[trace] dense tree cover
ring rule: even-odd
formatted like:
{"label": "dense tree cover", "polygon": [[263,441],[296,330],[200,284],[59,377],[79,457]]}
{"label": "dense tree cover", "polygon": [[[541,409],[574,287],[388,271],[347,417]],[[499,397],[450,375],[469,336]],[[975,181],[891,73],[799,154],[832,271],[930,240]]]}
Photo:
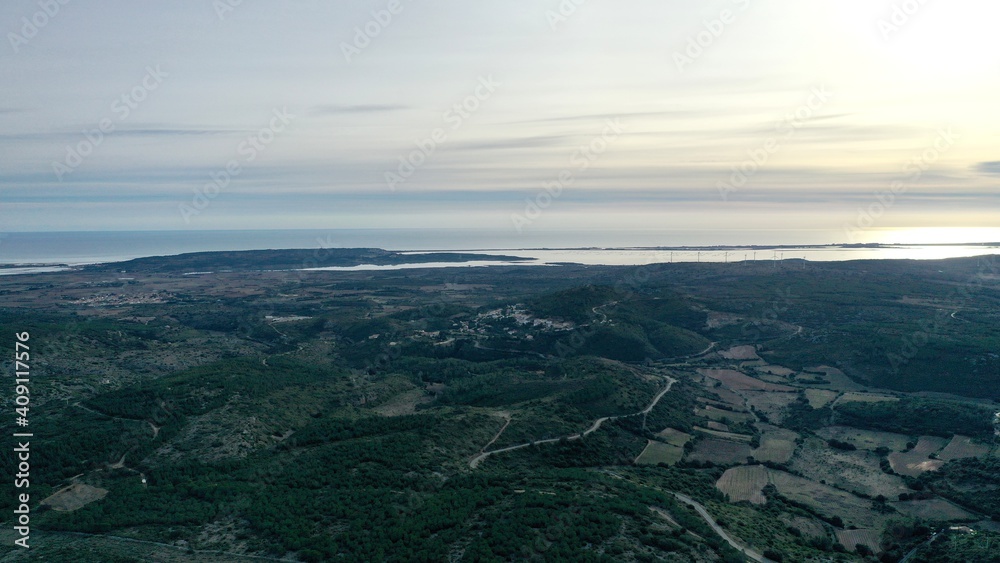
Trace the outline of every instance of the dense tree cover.
{"label": "dense tree cover", "polygon": [[982,459],[964,459],[948,462],[937,471],[924,473],[916,480],[917,488],[931,490],[972,510],[989,515],[996,521],[1000,521],[1000,458],[989,457]]}
{"label": "dense tree cover", "polygon": [[642,361],[648,358],[675,357],[694,353],[706,348],[708,340],[695,332],[703,327],[706,314],[693,308],[691,304],[666,291],[660,291],[652,295],[640,294],[630,287],[586,286],[545,296],[529,303],[530,310],[540,317],[563,319],[588,327],[581,341],[568,346],[565,341],[555,343],[554,349],[548,349],[544,346],[546,339],[539,339],[533,350],[565,356],[593,355],[624,361]]}
{"label": "dense tree cover", "polygon": [[[69,408],[63,417],[37,417],[31,430],[35,437],[27,441],[35,445],[30,451],[32,491],[37,494],[64,479],[117,462],[127,454],[137,458],[146,455],[169,438],[170,434],[165,434],[156,440],[150,440],[150,430],[148,424],[138,421],[115,419],[91,413],[79,408]],[[0,471],[7,475],[16,474],[15,456],[0,456]],[[0,499],[3,506],[10,506],[15,498],[12,479],[2,482],[3,491],[8,493]],[[16,431],[8,427],[9,432]]]}
{"label": "dense tree cover", "polygon": [[942,534],[934,541],[919,549],[911,561],[918,563],[966,563],[970,562],[985,563],[1000,563],[1000,534],[985,532],[970,534],[958,531],[950,531]]}
{"label": "dense tree cover", "polygon": [[254,359],[229,359],[190,369],[135,387],[131,387],[95,396],[86,402],[87,406],[108,415],[125,418],[146,419],[162,423],[184,416],[203,414],[224,405],[236,394],[257,396],[291,387],[331,380],[343,373],[339,370],[331,371],[285,357],[273,357],[266,366]]}
{"label": "dense tree cover", "polygon": [[371,417],[359,419],[333,418],[321,419],[310,424],[298,431],[287,441],[282,444],[283,449],[328,443],[418,429],[423,426],[434,423],[433,415],[414,415],[391,418],[379,417]]}
{"label": "dense tree cover", "polygon": [[899,401],[870,403],[852,402],[837,405],[837,423],[855,427],[914,435],[930,435],[950,438],[957,433],[991,441],[994,432],[993,423],[994,412],[990,409],[979,406],[945,401],[916,398],[905,398]]}
{"label": "dense tree cover", "polygon": [[563,319],[579,324],[588,324],[598,315],[592,310],[597,307],[602,307],[625,298],[623,294],[608,286],[589,285],[582,287],[561,291],[536,298],[528,302],[528,308],[539,317]]}
{"label": "dense tree cover", "polygon": [[[833,415],[830,407],[825,407],[818,409],[814,409],[804,395],[800,395],[797,400],[791,403],[786,407],[783,418],[785,427],[799,432],[814,431],[828,424]],[[839,416],[840,408],[838,405],[837,415]]]}
{"label": "dense tree cover", "polygon": [[[46,415],[33,423],[40,447],[32,451],[34,501],[76,474],[110,491],[107,497],[72,513],[38,512],[35,529],[127,534],[156,541],[195,540],[218,522],[234,522],[236,538],[254,550],[280,557],[292,551],[303,561],[444,560],[463,554],[466,560],[651,561],[673,552],[678,560],[741,560],[695,513],[668,494],[678,490],[722,512],[718,468],[634,467],[631,460],[665,427],[691,432],[698,396],[708,393],[690,380],[690,368],[650,414],[612,420],[583,439],[538,445],[490,457],[474,472],[467,464],[506,422],[497,410],[507,411],[511,424],[491,448],[580,432],[599,417],[639,412],[666,383],[667,362],[639,365],[648,358],[677,358],[703,350],[709,342],[765,344],[769,357],[800,367],[825,364],[902,389],[932,389],[983,396],[996,391],[996,295],[984,292],[980,308],[944,325],[893,373],[885,358],[932,308],[902,301],[941,298],[940,309],[951,311],[956,300],[941,296],[941,287],[961,283],[966,269],[875,264],[858,266],[820,265],[788,271],[708,264],[621,269],[567,267],[555,275],[535,267],[500,276],[484,271],[393,273],[279,282],[252,295],[205,295],[180,287],[175,302],[100,310],[108,316],[0,310],[0,322],[10,331],[37,328],[61,346],[45,360],[62,359],[38,384]],[[990,434],[992,413],[955,402],[909,398],[897,404],[839,403],[835,413],[800,400],[790,406],[783,426],[806,431],[834,422],[916,435]],[[997,515],[995,460],[954,462],[909,483],[979,511]],[[763,508],[734,507],[761,518],[771,539],[760,542],[787,560],[834,545],[795,536],[779,518],[809,510],[769,494],[773,500]],[[571,320],[575,327],[550,329],[479,314],[520,303],[538,317]],[[257,441],[252,448],[210,456],[199,440],[241,439],[244,432]],[[83,356],[115,364],[111,385],[88,373],[96,364],[71,365]],[[237,425],[230,435],[214,426],[269,410],[277,411],[258,427]],[[149,367],[210,337],[218,348]],[[729,312],[736,323],[706,329],[707,310]],[[273,325],[265,319],[272,314],[312,316],[310,321]],[[376,411],[402,391],[419,404]],[[919,526],[892,547],[906,552],[920,536]],[[447,284],[483,284],[483,291],[437,291]],[[671,529],[649,507],[664,509],[682,528]],[[140,313],[157,319],[148,323],[121,320]],[[11,457],[0,456],[0,468],[11,471]],[[109,469],[126,454],[126,469]]]}
{"label": "dense tree cover", "polygon": [[[725,552],[723,544],[696,515],[677,505],[669,495],[592,473],[532,466],[530,471],[485,472],[454,477],[443,483],[425,479],[435,462],[424,461],[425,440],[434,440],[456,429],[443,423],[383,436],[375,441],[356,441],[299,449],[293,458],[265,456],[213,465],[190,463],[159,468],[151,473],[148,487],[141,486],[133,475],[120,475],[112,484],[112,493],[106,500],[69,514],[45,514],[46,528],[100,532],[135,526],[173,527],[198,526],[232,511],[251,522],[250,539],[262,547],[274,545],[300,553],[304,560],[325,560],[336,557],[354,561],[376,560],[403,561],[444,559],[459,544],[476,560],[503,560],[533,556],[552,561],[615,561],[597,549],[619,534],[623,525],[643,531],[651,520],[650,505],[667,508],[687,528],[707,539],[712,547]],[[655,548],[685,551],[703,543],[690,535],[679,540],[655,537],[663,532],[645,531],[642,542]],[[709,480],[693,480],[680,471],[671,471],[672,484],[690,489],[711,485]]]}

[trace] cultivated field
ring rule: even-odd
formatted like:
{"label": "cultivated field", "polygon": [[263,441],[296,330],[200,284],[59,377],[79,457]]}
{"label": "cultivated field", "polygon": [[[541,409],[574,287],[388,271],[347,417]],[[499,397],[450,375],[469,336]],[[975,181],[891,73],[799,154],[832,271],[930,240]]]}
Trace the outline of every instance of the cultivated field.
{"label": "cultivated field", "polygon": [[876,528],[882,525],[884,517],[871,510],[871,501],[856,496],[847,492],[781,471],[770,470],[770,479],[781,495],[799,503],[805,504],[820,513],[831,517],[837,515],[842,518],[846,526],[854,526],[866,528]]}
{"label": "cultivated field", "polygon": [[691,435],[672,428],[667,428],[657,434],[657,436],[667,443],[677,447],[683,447],[692,437]]}
{"label": "cultivated field", "polygon": [[977,519],[974,515],[955,505],[943,499],[935,498],[935,499],[895,502],[890,504],[902,514],[913,517],[941,521],[971,521]]}
{"label": "cultivated field", "polygon": [[916,477],[927,471],[934,471],[940,468],[945,462],[941,460],[934,460],[929,458],[930,455],[942,449],[949,441],[943,438],[925,436],[920,438],[916,447],[908,452],[898,452],[889,455],[889,461],[893,470],[898,474],[912,477]]}
{"label": "cultivated field", "polygon": [[714,421],[710,421],[706,423],[707,428],[711,430],[720,432],[724,432],[728,433],[730,430],[729,425]]}
{"label": "cultivated field", "polygon": [[764,373],[757,371],[754,377],[766,382],[777,384],[784,384],[789,382],[788,378],[786,377]]}
{"label": "cultivated field", "polygon": [[872,552],[877,553],[881,552],[880,538],[881,534],[876,530],[866,529],[859,529],[855,530],[843,530],[837,532],[837,536],[838,542],[844,546],[849,552],[856,552],[856,546],[860,544],[869,548]]}
{"label": "cultivated field", "polygon": [[827,537],[827,529],[823,522],[813,518],[809,518],[802,516],[796,516],[786,515],[781,517],[788,527],[796,529],[806,538],[816,538]]}
{"label": "cultivated field", "polygon": [[745,408],[745,399],[740,395],[726,388],[713,388],[714,384],[717,384],[717,380],[705,377],[705,379],[708,387],[717,395],[724,404],[727,404],[739,409]]}
{"label": "cultivated field", "polygon": [[77,483],[62,489],[53,494],[40,502],[44,506],[48,506],[57,511],[64,511],[68,512],[76,510],[92,502],[102,499],[108,494],[108,490]]}
{"label": "cultivated field", "polygon": [[794,456],[798,434],[792,431],[769,425],[762,424],[757,427],[762,431],[760,446],[752,453],[755,459],[762,462],[786,463]]}
{"label": "cultivated field", "polygon": [[809,401],[810,406],[815,409],[823,408],[832,402],[839,394],[838,392],[834,391],[815,389],[807,389],[805,392],[806,397]]}
{"label": "cultivated field", "polygon": [[817,431],[817,435],[826,440],[834,439],[849,443],[860,449],[873,451],[881,447],[886,448],[891,451],[902,452],[910,440],[908,436],[901,434],[864,430],[846,426],[828,426]]}
{"label": "cultivated field", "polygon": [[884,473],[880,468],[881,457],[876,454],[865,450],[847,451],[832,448],[824,441],[814,438],[809,438],[796,454],[792,463],[792,468],[812,480],[829,484],[838,488],[868,495],[872,497],[880,495],[894,499],[900,494],[908,491],[902,478]]}
{"label": "cultivated field", "polygon": [[683,448],[651,440],[641,454],[634,462],[639,465],[656,465],[660,463],[664,463],[670,465],[676,464],[683,456],[684,452]]}
{"label": "cultivated field", "polygon": [[715,485],[720,491],[728,496],[731,502],[749,501],[753,504],[765,504],[767,500],[761,491],[769,482],[769,470],[760,464],[755,466],[742,466],[727,470]]}
{"label": "cultivated field", "polygon": [[782,393],[755,391],[744,391],[748,401],[756,410],[763,413],[771,420],[777,423],[782,422],[785,410],[792,403],[798,399],[798,395],[793,393]]}
{"label": "cultivated field", "polygon": [[885,395],[865,393],[849,392],[844,394],[840,401],[845,403],[852,402],[870,403],[885,402],[895,402],[899,401],[899,398]]}
{"label": "cultivated field", "polygon": [[806,368],[802,371],[809,372],[805,375],[813,375],[817,373],[823,373],[823,378],[830,382],[829,388],[841,391],[861,391],[864,387],[850,379],[844,372],[837,368],[823,365],[825,366],[811,367]]}
{"label": "cultivated field", "polygon": [[786,378],[796,373],[795,371],[784,366],[772,365],[768,364],[755,368],[759,373],[777,376]]}
{"label": "cultivated field", "polygon": [[990,450],[990,446],[980,443],[974,442],[972,438],[966,436],[956,435],[946,447],[938,453],[938,457],[943,460],[948,461],[959,459],[985,456]]}
{"label": "cultivated field", "polygon": [[698,372],[707,377],[721,382],[724,386],[736,391],[747,390],[769,391],[776,392],[793,392],[797,389],[788,386],[769,383],[753,378],[743,373],[734,370],[724,369],[699,369]]}
{"label": "cultivated field", "polygon": [[688,455],[688,460],[693,461],[709,462],[726,465],[740,463],[745,463],[747,458],[752,455],[752,450],[748,443],[739,443],[731,441],[712,438],[708,438],[699,441],[692,452]]}
{"label": "cultivated field", "polygon": [[719,356],[726,359],[739,360],[755,360],[760,359],[754,346],[748,345],[736,346],[725,351],[719,352]]}
{"label": "cultivated field", "polygon": [[736,412],[718,408],[708,405],[703,408],[696,410],[696,415],[710,419],[714,421],[728,423],[738,423],[753,420],[752,414],[744,412]]}
{"label": "cultivated field", "polygon": [[723,431],[714,430],[707,428],[696,426],[693,429],[698,432],[722,439],[748,443],[752,440],[752,436],[744,434],[741,434]]}

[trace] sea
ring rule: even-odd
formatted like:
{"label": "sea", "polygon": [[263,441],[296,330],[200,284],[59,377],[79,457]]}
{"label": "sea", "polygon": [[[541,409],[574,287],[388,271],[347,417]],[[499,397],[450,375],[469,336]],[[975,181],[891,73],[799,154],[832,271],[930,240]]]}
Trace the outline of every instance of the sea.
{"label": "sea", "polygon": [[[174,255],[193,252],[277,249],[374,248],[405,252],[451,251],[500,253],[534,259],[533,264],[544,265],[574,263],[596,265],[637,265],[672,262],[728,262],[801,259],[813,261],[833,261],[875,259],[934,259],[992,254],[1000,254],[1000,243],[988,244],[850,246],[823,239],[828,233],[820,231],[640,231],[636,230],[524,232],[453,229],[333,229],[317,230],[10,232],[0,234],[0,275],[57,271],[68,266],[122,261],[141,257]],[[405,264],[391,267],[365,265],[349,269],[379,269],[417,267]],[[455,267],[455,263],[444,262],[439,264],[423,264],[418,267]],[[504,265],[504,261],[491,261],[467,266]]]}

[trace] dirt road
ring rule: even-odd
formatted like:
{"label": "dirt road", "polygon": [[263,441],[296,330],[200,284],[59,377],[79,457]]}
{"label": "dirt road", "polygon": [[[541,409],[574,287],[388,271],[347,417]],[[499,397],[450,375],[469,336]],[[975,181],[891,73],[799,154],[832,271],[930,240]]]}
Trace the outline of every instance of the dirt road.
{"label": "dirt road", "polygon": [[[578,440],[595,432],[602,426],[604,422],[634,416],[647,415],[670,390],[677,380],[667,377],[668,383],[644,410],[632,414],[609,417],[603,417],[595,420],[591,427],[581,433],[538,441],[530,442],[481,453],[470,460],[470,468],[476,469],[480,463],[492,455],[522,449],[534,445],[555,443],[564,439],[568,441]],[[492,440],[486,447],[492,444]]]}

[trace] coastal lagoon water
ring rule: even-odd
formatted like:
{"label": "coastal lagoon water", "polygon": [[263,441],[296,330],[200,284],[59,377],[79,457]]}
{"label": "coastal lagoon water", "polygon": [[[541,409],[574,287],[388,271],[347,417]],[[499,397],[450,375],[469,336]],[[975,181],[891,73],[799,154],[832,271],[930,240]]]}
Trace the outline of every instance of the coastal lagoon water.
{"label": "coastal lagoon water", "polygon": [[754,231],[737,233],[712,231],[694,232],[634,230],[543,231],[529,232],[450,229],[333,229],[325,230],[197,231],[153,231],[0,233],[0,264],[75,264],[119,261],[148,256],[160,256],[194,252],[238,250],[335,248],[378,248],[397,251],[544,248],[625,248],[679,246],[706,246],[726,244],[820,244],[834,242],[824,231]]}
{"label": "coastal lagoon water", "polygon": [[[830,261],[876,259],[935,259],[1000,253],[1000,245],[900,245],[876,247],[814,246],[825,243],[816,231],[753,231],[746,233],[655,231],[608,231],[519,233],[460,230],[340,230],[317,231],[300,230],[296,231],[174,231],[9,233],[0,236],[0,266],[0,275],[7,275],[51,271],[55,264],[76,265],[120,261],[149,256],[163,256],[194,252],[275,249],[372,248],[411,252],[444,251],[474,251],[518,256],[533,259],[532,265],[571,263],[593,265],[639,265],[675,262],[726,262],[795,260]],[[404,264],[391,266],[362,265],[343,269],[356,270],[363,269],[380,270],[423,267],[497,266],[509,264],[501,260],[479,263]],[[798,245],[803,247],[759,248],[768,245]]]}

